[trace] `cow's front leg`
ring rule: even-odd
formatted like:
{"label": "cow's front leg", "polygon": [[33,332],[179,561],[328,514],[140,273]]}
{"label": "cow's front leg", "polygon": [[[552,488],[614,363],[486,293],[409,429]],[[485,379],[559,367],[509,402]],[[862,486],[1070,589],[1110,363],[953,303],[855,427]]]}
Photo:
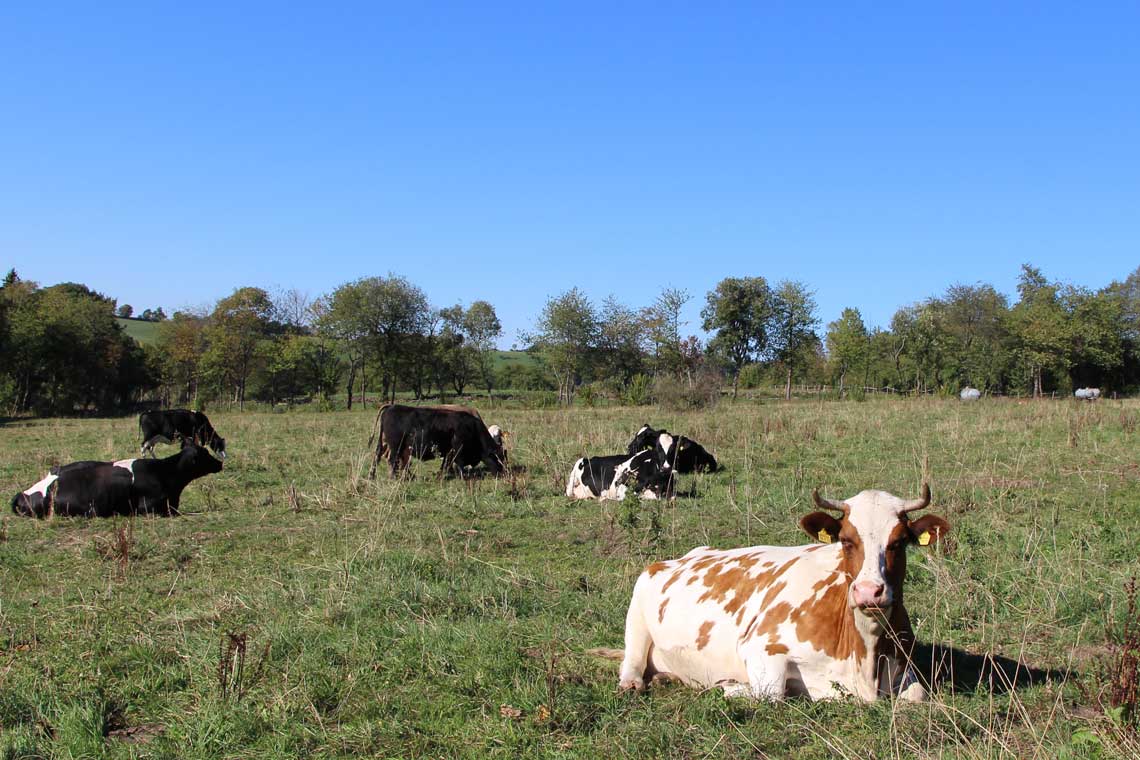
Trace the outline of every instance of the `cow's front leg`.
{"label": "cow's front leg", "polygon": [[913,668],[908,665],[904,669],[894,691],[898,699],[915,702],[922,702],[926,700],[927,696],[927,692]]}
{"label": "cow's front leg", "polygon": [[742,652],[748,679],[748,684],[736,682],[725,683],[721,687],[727,697],[746,697],[759,700],[774,701],[782,700],[786,694],[787,654],[770,654],[758,646],[752,652]]}

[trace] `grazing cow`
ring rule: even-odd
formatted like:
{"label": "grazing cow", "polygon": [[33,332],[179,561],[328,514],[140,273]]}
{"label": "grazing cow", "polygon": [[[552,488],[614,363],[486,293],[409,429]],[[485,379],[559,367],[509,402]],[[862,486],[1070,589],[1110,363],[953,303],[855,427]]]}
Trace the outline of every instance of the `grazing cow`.
{"label": "grazing cow", "polygon": [[431,407],[418,407],[393,404],[382,407],[378,414],[377,428],[378,438],[369,475],[373,479],[379,459],[387,457],[392,477],[401,469],[407,469],[412,456],[425,461],[439,456],[443,459],[441,470],[454,469],[461,473],[464,467],[476,467],[481,461],[491,473],[498,474],[502,472],[506,455],[502,442],[502,431],[497,429],[498,437],[493,436],[477,413],[466,409]]}
{"label": "grazing cow", "polygon": [[964,401],[975,401],[981,398],[981,391],[975,388],[967,386],[960,393],[960,399]]}
{"label": "grazing cow", "polygon": [[631,456],[622,455],[587,457],[577,460],[568,478],[566,489],[566,497],[574,499],[623,500],[631,487],[641,499],[654,499],[671,496],[670,466],[659,458],[655,452],[641,451]]}
{"label": "grazing cow", "polygon": [[113,462],[83,461],[52,468],[48,475],[28,489],[16,494],[11,501],[12,511],[18,515],[44,518],[52,515],[104,517],[140,513],[177,514],[182,491],[192,480],[222,470],[223,464],[205,449],[187,440],[179,453],[163,459],[130,459]]}
{"label": "grazing cow", "polygon": [[663,429],[657,431],[646,424],[638,431],[628,447],[628,452],[631,456],[641,450],[656,449],[663,460],[669,462],[675,473],[684,474],[700,471],[714,472],[719,468],[716,459],[700,444],[684,436],[673,436]]}
{"label": "grazing cow", "polygon": [[727,550],[699,547],[678,559],[651,564],[636,581],[626,620],[624,656],[620,673],[620,688],[641,690],[654,673],[670,674],[688,684],[701,687],[721,686],[727,695],[771,699],[805,694],[814,699],[837,697],[848,692],[868,701],[890,694],[920,702],[926,694],[909,662],[914,637],[902,599],[908,545],[931,546],[950,529],[941,517],[929,515],[912,520],[910,514],[929,505],[931,492],[925,484],[920,498],[909,502],[882,491],[868,490],[837,504],[812,493],[816,506],[842,514],[838,518],[820,510],[807,515],[799,522],[804,530],[821,544],[789,547],[760,546]]}
{"label": "grazing cow", "polygon": [[1101,393],[1100,388],[1081,388],[1076,390],[1074,394],[1076,398],[1091,401],[1095,401],[1100,397]]}
{"label": "grazing cow", "polygon": [[191,441],[201,446],[208,446],[223,459],[226,457],[225,440],[217,434],[206,415],[200,412],[182,409],[155,410],[142,413],[139,418],[139,427],[142,440],[140,456],[144,456],[149,452],[153,458],[156,443],[172,444],[176,441]]}

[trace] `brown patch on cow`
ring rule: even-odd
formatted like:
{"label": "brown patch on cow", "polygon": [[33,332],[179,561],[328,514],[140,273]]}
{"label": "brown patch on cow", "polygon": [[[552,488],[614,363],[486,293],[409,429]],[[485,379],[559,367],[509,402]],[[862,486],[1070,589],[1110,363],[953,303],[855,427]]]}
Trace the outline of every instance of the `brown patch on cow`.
{"label": "brown patch on cow", "polygon": [[853,656],[860,661],[867,656],[866,645],[855,626],[854,614],[848,605],[848,584],[844,583],[831,587],[820,596],[813,596],[790,613],[789,618],[795,625],[797,639],[837,660],[848,660]]}
{"label": "brown patch on cow", "polygon": [[663,622],[664,617],[666,608],[669,603],[670,598],[666,597],[661,603],[659,607],[659,623]]}
{"label": "brown patch on cow", "polygon": [[684,568],[676,568],[672,575],[665,583],[662,587],[661,592],[663,594],[684,574],[685,570]]}
{"label": "brown patch on cow", "polygon": [[714,621],[706,621],[699,627],[698,636],[696,642],[698,651],[701,650],[707,646],[710,640],[710,632],[715,624]]}
{"label": "brown patch on cow", "polygon": [[812,588],[813,593],[817,593],[826,587],[835,584],[840,578],[839,570],[837,570],[814,584]]}
{"label": "brown patch on cow", "polygon": [[649,565],[646,571],[651,578],[658,573],[665,570],[670,566],[664,562],[656,562],[650,565]]}
{"label": "brown patch on cow", "polygon": [[766,609],[786,586],[788,584],[784,581],[781,581],[772,585],[768,590],[760,605],[760,609]]}
{"label": "brown patch on cow", "polygon": [[686,586],[691,585],[699,580],[699,576],[695,574],[692,574],[685,584]]}
{"label": "brown patch on cow", "polygon": [[[760,562],[755,554],[727,560],[709,568],[703,579],[703,583],[708,589],[697,601],[701,603],[711,600],[722,604],[726,615],[736,615],[736,625],[742,624],[746,603],[757,594],[772,586],[789,569],[798,561],[799,557],[794,557],[775,569],[761,572],[754,577],[749,573]],[[775,594],[770,594],[768,601],[775,598]],[[727,598],[731,591],[732,599]]]}
{"label": "brown patch on cow", "polygon": [[789,653],[789,649],[786,645],[778,643],[771,643],[767,645],[765,652],[770,655],[785,655]]}
{"label": "brown patch on cow", "polygon": [[769,636],[775,633],[779,625],[786,621],[793,612],[792,605],[785,601],[774,606],[765,612],[763,617],[760,621],[752,630],[749,638],[759,636]]}

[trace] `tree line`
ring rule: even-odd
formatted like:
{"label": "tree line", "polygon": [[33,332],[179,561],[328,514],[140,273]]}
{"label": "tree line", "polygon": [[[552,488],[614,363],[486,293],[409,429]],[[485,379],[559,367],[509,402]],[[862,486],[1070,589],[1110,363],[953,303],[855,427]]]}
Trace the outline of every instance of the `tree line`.
{"label": "tree line", "polygon": [[648,306],[632,307],[611,296],[596,304],[576,286],[549,298],[530,329],[519,335],[530,361],[503,364],[496,357],[502,328],[493,304],[483,300],[443,307],[431,304],[422,289],[399,275],[360,278],[312,300],[297,289],[271,293],[259,287],[240,287],[207,310],[166,313],[160,308],[143,312],[156,325],[156,341],[141,345],[127,335],[115,317],[131,317],[132,309],[77,283],[41,287],[10,270],[0,289],[0,408],[9,413],[67,414],[82,410],[111,411],[143,404],[178,405],[315,400],[323,403],[392,400],[401,392],[418,399],[462,396],[474,390],[493,396],[499,389],[549,392],[552,401],[565,404],[605,397],[633,404],[654,401],[696,406],[720,397],[722,390],[777,386],[790,398],[794,382],[832,385],[840,397],[875,387],[918,393],[953,393],[968,385],[990,393],[1038,395],[1090,385],[1128,393],[1140,388],[1140,269],[1098,291],[1050,280],[1037,268],[1026,264],[1021,270],[1015,303],[988,284],[952,285],[941,295],[898,308],[887,328],[867,328],[857,307],[845,308],[837,320],[822,326],[812,291],[801,281],[768,282],[764,277],[727,277],[706,295],[699,315],[707,340],[695,335],[682,315],[694,297],[684,289],[666,288]]}

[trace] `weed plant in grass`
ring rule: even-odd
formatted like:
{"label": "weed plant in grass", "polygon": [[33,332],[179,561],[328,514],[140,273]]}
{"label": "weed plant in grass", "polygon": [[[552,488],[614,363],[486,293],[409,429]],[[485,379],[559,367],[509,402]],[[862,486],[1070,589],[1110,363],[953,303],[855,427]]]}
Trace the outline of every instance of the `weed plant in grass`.
{"label": "weed plant in grass", "polygon": [[[919,758],[1137,757],[1136,735],[1115,725],[1109,706],[1110,642],[1125,613],[1124,584],[1139,571],[1134,527],[1140,517],[1140,447],[1136,403],[980,402],[893,399],[863,403],[723,404],[711,411],[681,413],[650,409],[484,410],[484,418],[510,431],[511,464],[524,466],[507,479],[440,480],[436,462],[417,463],[412,480],[365,479],[373,408],[341,413],[210,414],[230,453],[223,472],[189,486],[180,518],[8,520],[0,542],[0,757],[676,757]],[[705,544],[719,547],[806,542],[796,523],[811,507],[812,486],[840,499],[870,486],[910,495],[929,479],[936,507],[954,529],[947,553],[912,552],[905,595],[917,636],[943,664],[944,675],[929,704],[788,701],[760,704],[680,687],[660,687],[642,695],[617,695],[617,664],[583,655],[591,647],[620,647],[632,582],[645,564]],[[682,477],[677,500],[657,504],[570,502],[562,495],[566,476],[577,456],[623,452],[633,433],[646,421],[691,436],[727,466],[723,473]],[[81,459],[118,459],[138,450],[135,418],[13,421],[0,428],[0,481],[6,496],[37,481],[51,464]],[[984,654],[1007,658],[980,672]]]}

